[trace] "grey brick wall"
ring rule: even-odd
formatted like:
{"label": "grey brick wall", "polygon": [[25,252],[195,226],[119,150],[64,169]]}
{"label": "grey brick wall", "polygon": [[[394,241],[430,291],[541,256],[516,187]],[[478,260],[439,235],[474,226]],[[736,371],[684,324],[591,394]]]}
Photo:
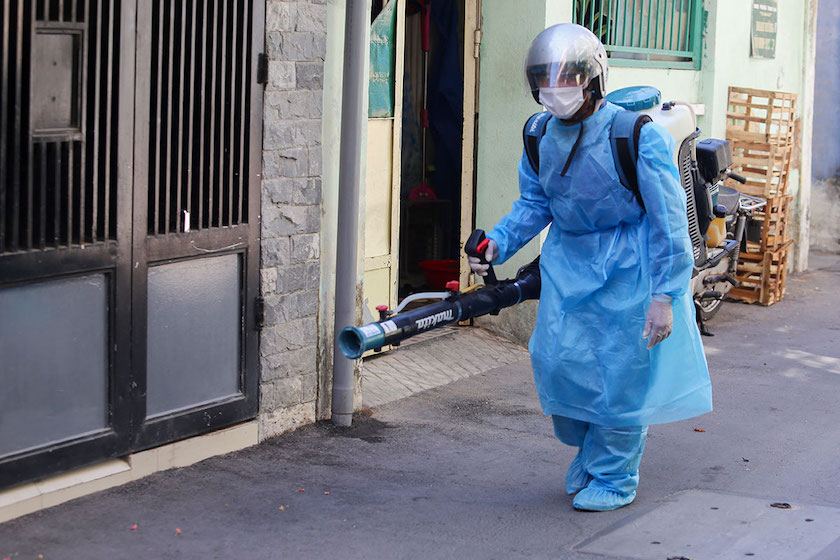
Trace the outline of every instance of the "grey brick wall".
{"label": "grey brick wall", "polygon": [[261,274],[261,290],[266,303],[266,319],[260,342],[261,366],[260,427],[261,438],[266,438],[315,420],[317,392],[318,334],[317,322],[320,275],[321,183],[321,126],[327,7],[325,0],[266,0],[266,53],[269,59],[269,69],[264,101]]}

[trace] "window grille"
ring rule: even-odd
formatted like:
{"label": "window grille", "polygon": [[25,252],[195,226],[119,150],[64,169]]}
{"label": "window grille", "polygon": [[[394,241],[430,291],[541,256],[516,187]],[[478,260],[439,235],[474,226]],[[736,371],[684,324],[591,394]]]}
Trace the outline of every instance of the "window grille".
{"label": "window grille", "polygon": [[231,0],[156,0],[153,4],[152,38],[148,213],[148,233],[155,235],[247,224],[250,127],[250,33],[252,17],[250,3]]}
{"label": "window grille", "polygon": [[0,2],[0,253],[26,252],[81,246],[116,239],[117,162],[116,153],[117,108],[120,2],[101,0],[15,0]]}
{"label": "window grille", "polygon": [[702,30],[703,17],[702,0],[574,0],[574,22],[588,28],[600,38],[608,53],[611,65],[693,69],[699,69],[701,64]]}

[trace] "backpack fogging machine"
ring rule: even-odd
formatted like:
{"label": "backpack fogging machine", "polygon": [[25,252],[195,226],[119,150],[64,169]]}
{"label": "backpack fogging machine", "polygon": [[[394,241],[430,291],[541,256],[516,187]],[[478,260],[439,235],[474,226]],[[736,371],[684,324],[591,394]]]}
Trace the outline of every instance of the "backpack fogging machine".
{"label": "backpack fogging machine", "polygon": [[[538,256],[534,261],[520,268],[514,278],[497,281],[491,264],[484,284],[460,292],[457,280],[447,283],[447,291],[414,294],[404,299],[396,309],[390,310],[385,306],[379,306],[380,320],[359,327],[347,326],[340,333],[338,343],[340,350],[349,359],[358,359],[367,351],[389,345],[397,346],[401,342],[418,334],[453,323],[489,314],[498,314],[500,310],[530,299],[539,299],[541,283]],[[484,255],[489,242],[483,230],[474,230],[464,248],[468,255],[478,257],[482,263],[487,264]],[[435,298],[441,301],[403,312],[404,308],[413,301]]]}

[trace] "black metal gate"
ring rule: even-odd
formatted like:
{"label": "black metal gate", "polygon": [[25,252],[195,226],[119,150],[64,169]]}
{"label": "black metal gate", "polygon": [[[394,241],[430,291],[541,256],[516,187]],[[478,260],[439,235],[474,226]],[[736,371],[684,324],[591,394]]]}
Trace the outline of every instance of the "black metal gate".
{"label": "black metal gate", "polygon": [[103,458],[117,456],[225,426],[256,416],[258,400],[257,344],[253,303],[258,293],[258,247],[262,93],[255,85],[258,52],[263,36],[264,8],[259,0],[0,0],[0,343],[0,486],[10,485]]}

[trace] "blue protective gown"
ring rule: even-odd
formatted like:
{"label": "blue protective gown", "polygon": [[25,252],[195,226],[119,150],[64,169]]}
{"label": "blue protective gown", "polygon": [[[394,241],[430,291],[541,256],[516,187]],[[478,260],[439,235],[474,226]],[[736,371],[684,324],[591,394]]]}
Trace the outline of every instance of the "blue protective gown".
{"label": "blue protective gown", "polygon": [[[561,173],[579,133],[581,124],[567,126],[552,118],[540,146],[540,172],[537,178],[524,154],[519,166],[521,197],[488,235],[500,247],[496,263],[503,263],[550,223],[551,227],[540,256],[542,287],[535,329],[529,345],[536,385],[544,413],[606,426],[642,426],[685,419],[711,411],[711,386],[689,286],[694,261],[686,216],[686,200],[673,160],[674,140],[663,128],[651,122],[642,128],[637,166],[638,184],[647,210],[643,210],[631,192],[620,184],[611,153],[609,133],[612,120],[621,109],[609,103],[583,121],[583,135],[565,176]],[[671,336],[649,351],[642,336],[646,313],[653,295],[671,296],[674,322]]]}

